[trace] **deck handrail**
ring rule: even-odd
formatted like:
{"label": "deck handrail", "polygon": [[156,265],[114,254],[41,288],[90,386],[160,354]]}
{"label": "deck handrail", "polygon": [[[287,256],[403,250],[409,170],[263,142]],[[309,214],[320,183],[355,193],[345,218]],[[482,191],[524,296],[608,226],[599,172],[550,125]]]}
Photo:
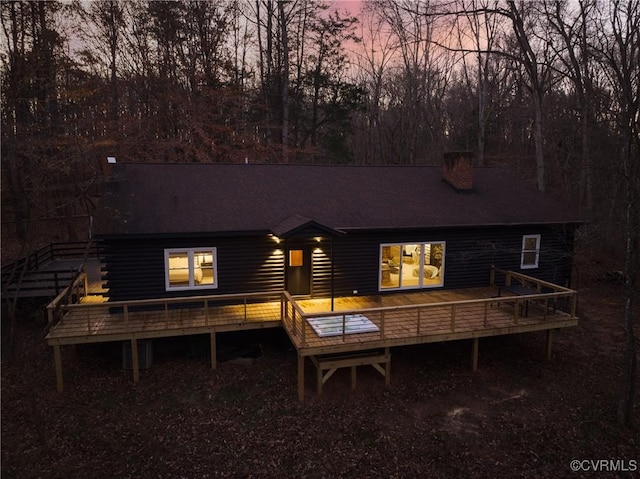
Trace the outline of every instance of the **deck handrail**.
{"label": "deck handrail", "polygon": [[[377,312],[391,312],[401,310],[407,310],[419,308],[434,308],[455,305],[465,305],[496,302],[504,302],[513,298],[509,297],[496,297],[494,298],[483,298],[466,300],[450,301],[430,303],[422,303],[414,305],[385,306],[381,307],[356,309],[314,313],[304,313],[305,318],[314,318],[318,317],[357,314],[363,314]],[[537,294],[527,295],[525,299],[530,300],[571,296],[576,291],[568,291],[564,292],[542,293]]]}
{"label": "deck handrail", "polygon": [[65,286],[67,282],[75,276],[76,271],[60,268],[41,271],[41,267],[58,259],[83,258],[93,250],[97,259],[102,254],[103,246],[99,241],[77,241],[75,242],[53,242],[24,257],[3,266],[0,270],[2,289],[14,287],[17,279],[19,283],[19,290],[24,291],[38,291],[49,289],[49,283],[53,281],[55,294],[58,295],[61,291],[61,287]]}
{"label": "deck handrail", "polygon": [[[482,305],[486,323],[487,307],[502,302],[513,302],[513,321],[516,325],[521,315],[520,305],[525,301],[545,300],[545,309],[548,309],[549,301],[565,297],[571,298],[570,319],[576,318],[576,305],[577,291],[557,285],[523,274],[499,269],[492,266],[491,282],[494,278],[494,271],[512,275],[524,284],[525,281],[534,284],[551,288],[554,292],[540,293],[523,296],[508,296],[452,301],[381,307],[307,313],[301,312],[301,322],[311,318],[338,316],[343,316],[343,327],[342,340],[345,341],[345,326],[346,316],[357,314],[370,315],[380,315],[379,334],[380,338],[384,338],[385,330],[385,313],[400,311],[416,311],[417,319],[417,329],[416,334],[420,335],[421,321],[421,310],[442,308],[446,307],[451,308],[451,332],[455,331],[456,321],[456,309],[467,306]],[[302,347],[307,346],[303,335],[302,342]]]}
{"label": "deck handrail", "polygon": [[[564,297],[573,299],[569,313],[572,320],[576,317],[575,299],[578,293],[571,291],[544,293],[522,296],[507,296],[466,300],[418,304],[344,310],[330,312],[306,313],[300,316],[301,322],[311,318],[338,316],[343,316],[343,331],[342,338],[345,342],[344,324],[346,316],[360,314],[372,316],[379,315],[379,338],[385,338],[386,320],[387,313],[402,311],[415,311],[417,319],[416,335],[420,335],[423,312],[440,308],[451,308],[451,333],[456,330],[456,313],[460,313],[461,309],[465,307],[481,306],[479,310],[483,308],[486,322],[487,308],[496,304],[513,302],[513,323],[517,324],[522,315],[520,307],[524,301],[545,300],[545,310],[548,309],[549,300]],[[307,346],[303,336],[302,347]]]}
{"label": "deck handrail", "polygon": [[[291,332],[295,335],[300,335],[302,342],[306,342],[305,324],[306,318],[304,310],[298,304],[293,297],[288,291],[284,290],[281,297],[281,319],[286,328],[289,323],[291,326]],[[291,304],[291,315],[289,315],[289,310],[288,305]],[[301,321],[296,321],[298,317]]]}
{"label": "deck handrail", "polygon": [[107,301],[99,303],[78,303],[66,305],[69,309],[78,308],[98,308],[103,307],[114,308],[128,306],[128,307],[161,305],[168,304],[193,303],[208,301],[223,301],[241,299],[245,298],[249,299],[260,298],[275,298],[280,296],[282,292],[270,292],[237,293],[233,294],[189,296],[136,300]]}
{"label": "deck handrail", "polygon": [[[280,301],[280,320],[292,338],[303,347],[307,346],[307,319],[331,316],[343,316],[342,341],[346,341],[345,321],[348,315],[360,314],[375,318],[379,328],[379,337],[384,339],[386,328],[394,326],[391,319],[388,325],[386,316],[393,317],[390,313],[402,311],[415,312],[417,323],[415,334],[419,335],[424,334],[420,328],[429,321],[430,315],[450,315],[450,330],[455,333],[459,317],[473,311],[484,316],[485,325],[493,307],[502,303],[513,305],[513,324],[518,324],[519,319],[525,316],[521,307],[527,305],[532,301],[541,301],[544,305],[546,319],[550,305],[555,311],[559,298],[570,298],[568,315],[572,319],[576,319],[576,291],[523,275],[515,272],[518,280],[522,280],[534,285],[549,286],[552,292],[540,292],[524,296],[496,296],[484,298],[403,305],[353,309],[334,311],[306,312],[287,290],[215,295],[205,295],[136,300],[110,301],[95,303],[82,303],[70,304],[60,299],[65,297],[64,293],[58,296],[48,307],[52,312],[61,315],[66,311],[81,309],[87,312],[87,318],[97,309],[117,309],[128,327],[129,314],[139,308],[163,308],[168,316],[171,305],[189,304],[204,308],[207,313],[207,325],[211,303],[221,303],[230,302],[237,305],[244,303],[244,321],[247,321],[247,306],[249,302]],[[66,291],[67,297],[80,279],[79,277]]]}
{"label": "deck handrail", "polygon": [[77,241],[73,242],[53,242],[45,246],[26,256],[1,267],[1,271],[3,275],[7,274],[14,269],[20,269],[26,262],[28,271],[38,270],[40,266],[58,258],[83,258],[87,247],[93,243],[91,250],[95,249],[96,257],[100,257],[103,248],[101,243],[94,241],[90,242],[84,241]]}
{"label": "deck handrail", "polygon": [[491,267],[491,286],[497,286],[495,283],[495,272],[497,272],[505,275],[505,278],[509,278],[513,277],[519,280],[523,285],[525,281],[532,282],[545,287],[553,289],[554,291],[575,292],[575,290],[559,285],[537,278],[513,271],[501,269],[493,265]]}
{"label": "deck handrail", "polygon": [[63,307],[67,307],[71,305],[70,300],[73,300],[72,295],[75,290],[77,299],[81,297],[80,290],[81,284],[83,291],[86,295],[86,289],[87,281],[86,272],[80,270],[75,273],[74,277],[67,287],[54,298],[46,307],[48,323],[50,324],[58,321],[61,316],[61,311]]}

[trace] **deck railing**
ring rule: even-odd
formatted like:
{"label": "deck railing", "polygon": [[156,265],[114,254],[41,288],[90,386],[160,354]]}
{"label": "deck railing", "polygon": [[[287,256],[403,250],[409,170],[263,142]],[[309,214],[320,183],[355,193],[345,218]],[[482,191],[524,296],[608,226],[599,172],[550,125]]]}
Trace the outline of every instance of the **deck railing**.
{"label": "deck railing", "polygon": [[2,283],[2,291],[6,288],[23,292],[36,292],[44,290],[54,290],[56,295],[62,292],[70,282],[74,280],[77,275],[78,271],[68,269],[53,269],[41,270],[42,267],[56,260],[89,257],[100,257],[103,250],[102,244],[95,242],[56,242],[39,249],[29,255],[2,267],[1,271]]}
{"label": "deck railing", "polygon": [[[169,324],[179,325],[183,318],[192,318],[194,309],[203,314],[204,326],[215,326],[224,306],[234,306],[233,320],[239,325],[247,322],[251,314],[256,322],[254,305],[270,302],[280,302],[279,314],[276,306],[275,314],[291,336],[302,347],[309,346],[309,340],[317,340],[315,336],[308,338],[307,319],[342,316],[342,342],[347,340],[347,316],[361,314],[377,325],[379,331],[372,334],[381,339],[400,333],[418,337],[435,334],[455,333],[471,324],[478,329],[488,326],[492,320],[505,321],[505,308],[510,308],[510,324],[518,325],[527,314],[545,320],[560,309],[567,319],[576,319],[576,291],[519,273],[492,268],[491,283],[496,289],[496,294],[487,298],[358,309],[307,313],[287,291],[185,297],[94,303],[73,302],[73,298],[80,298],[85,275],[81,273],[70,286],[47,306],[49,322],[56,322],[67,312],[73,312],[76,317],[86,317],[86,331],[90,333],[98,328],[106,316],[109,321],[121,321],[125,331],[133,331],[130,322],[133,314],[144,312],[146,321],[152,321],[155,329],[169,328]],[[514,280],[536,292],[525,296],[510,295],[499,295],[495,280],[497,274],[506,275],[506,287]]]}
{"label": "deck railing", "polygon": [[68,286],[47,305],[47,316],[49,324],[56,323],[60,320],[70,305],[78,302],[82,297],[86,296],[87,286],[87,276],[85,272],[78,271]]}
{"label": "deck railing", "polygon": [[85,241],[79,242],[57,242],[51,243],[41,248],[25,257],[4,266],[1,269],[2,275],[9,274],[13,269],[20,270],[26,263],[26,269],[30,271],[38,270],[42,266],[56,259],[83,258],[88,249],[89,257],[95,257],[99,258],[102,254],[103,248],[101,244],[97,242],[88,243]]}
{"label": "deck railing", "polygon": [[[463,321],[472,321],[485,328],[492,319],[505,318],[500,307],[511,307],[512,325],[518,325],[529,312],[529,305],[535,303],[543,307],[535,311],[546,321],[550,314],[561,310],[572,319],[576,318],[577,291],[519,273],[492,268],[491,277],[491,285],[499,288],[495,284],[496,273],[507,275],[505,286],[511,285],[513,280],[517,280],[522,285],[539,293],[522,296],[511,295],[477,299],[358,309],[316,313],[306,313],[288,296],[287,301],[292,304],[284,309],[283,323],[299,341],[302,348],[308,345],[305,324],[309,318],[342,317],[342,342],[347,340],[346,323],[349,316],[360,314],[365,316],[379,327],[377,334],[381,340],[394,332],[402,324],[402,334],[417,336],[438,333],[456,333]],[[406,330],[407,324],[415,324],[415,330]],[[569,308],[563,307],[562,302],[569,304]]]}
{"label": "deck railing", "polygon": [[154,329],[168,328],[170,323],[179,323],[183,318],[182,311],[202,311],[204,315],[204,326],[213,326],[220,308],[227,305],[236,307],[241,306],[241,315],[234,314],[237,324],[248,323],[251,306],[260,303],[279,301],[283,304],[282,293],[265,292],[255,293],[196,296],[141,300],[74,303],[64,303],[62,294],[48,305],[47,309],[51,321],[55,321],[64,314],[72,313],[86,318],[86,332],[91,333],[95,325],[108,316],[110,320],[123,322],[125,331],[132,331],[130,321],[136,313],[145,313],[146,320],[154,322]]}

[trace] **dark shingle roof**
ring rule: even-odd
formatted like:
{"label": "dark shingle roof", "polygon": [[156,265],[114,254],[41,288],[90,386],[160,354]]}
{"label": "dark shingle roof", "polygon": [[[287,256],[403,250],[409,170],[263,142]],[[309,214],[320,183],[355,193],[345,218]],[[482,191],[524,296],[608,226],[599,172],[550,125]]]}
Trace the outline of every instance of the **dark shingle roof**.
{"label": "dark shingle roof", "polygon": [[474,188],[472,193],[458,193],[441,179],[441,168],[425,166],[409,167],[391,167],[283,165],[165,164],[117,164],[96,216],[96,232],[103,235],[268,232],[298,227],[308,222],[340,230],[475,226],[484,225],[559,224],[583,222],[576,213],[558,204],[509,170],[496,168],[476,168],[474,172]]}

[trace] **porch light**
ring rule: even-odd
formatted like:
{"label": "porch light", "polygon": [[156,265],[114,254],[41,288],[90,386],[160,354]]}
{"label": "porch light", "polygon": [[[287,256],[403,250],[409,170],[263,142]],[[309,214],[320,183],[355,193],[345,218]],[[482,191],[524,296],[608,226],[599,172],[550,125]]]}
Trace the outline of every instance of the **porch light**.
{"label": "porch light", "polygon": [[316,242],[320,243],[322,238],[320,237],[316,237],[314,238]]}
{"label": "porch light", "polygon": [[279,244],[281,240],[276,235],[270,234],[269,236],[278,244]]}

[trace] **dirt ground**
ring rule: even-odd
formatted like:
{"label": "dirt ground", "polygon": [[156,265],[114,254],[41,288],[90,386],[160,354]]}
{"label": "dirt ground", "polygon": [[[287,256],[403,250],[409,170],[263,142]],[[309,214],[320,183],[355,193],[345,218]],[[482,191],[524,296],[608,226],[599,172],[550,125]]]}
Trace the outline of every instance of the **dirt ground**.
{"label": "dirt ground", "polygon": [[616,396],[620,378],[622,345],[622,286],[598,279],[604,273],[597,266],[582,270],[576,286],[580,293],[580,326],[555,333],[552,361],[544,360],[544,332],[481,339],[478,372],[470,371],[471,341],[463,341],[393,349],[391,388],[385,391],[383,378],[370,367],[359,368],[357,392],[350,391],[348,370],[338,371],[326,384],[322,396],[316,396],[311,362],[307,364],[306,405],[299,405],[296,394],[296,357],[283,331],[218,338],[221,343],[239,344],[239,340],[263,349],[259,357],[220,363],[217,372],[210,369],[206,341],[154,342],[154,363],[136,386],[124,370],[119,345],[96,345],[62,349],[66,392],[56,393],[52,349],[37,339],[44,319],[37,309],[26,310],[16,331],[17,359],[7,359],[7,346],[3,337],[1,417],[2,478],[344,478],[486,478],[640,477],[640,438],[637,431],[620,431],[615,424]]}

